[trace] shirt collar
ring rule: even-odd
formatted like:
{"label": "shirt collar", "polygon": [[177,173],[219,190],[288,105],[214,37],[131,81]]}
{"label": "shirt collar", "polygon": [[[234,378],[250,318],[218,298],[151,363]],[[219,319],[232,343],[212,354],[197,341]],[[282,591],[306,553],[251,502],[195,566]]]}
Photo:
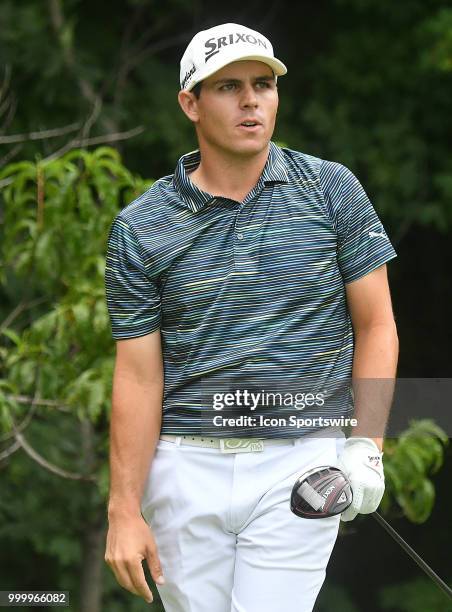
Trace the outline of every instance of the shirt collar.
{"label": "shirt collar", "polygon": [[[189,178],[188,174],[199,165],[201,157],[198,149],[182,156],[178,161],[173,178],[173,184],[183,202],[192,210],[196,212],[213,200],[216,196],[203,191],[196,186]],[[257,186],[274,183],[288,183],[288,177],[287,168],[284,153],[272,140],[269,144],[269,154]]]}

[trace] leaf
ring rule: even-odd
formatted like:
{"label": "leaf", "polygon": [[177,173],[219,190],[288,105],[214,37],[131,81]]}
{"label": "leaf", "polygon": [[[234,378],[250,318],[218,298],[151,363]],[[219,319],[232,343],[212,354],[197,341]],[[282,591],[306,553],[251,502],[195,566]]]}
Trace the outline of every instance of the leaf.
{"label": "leaf", "polygon": [[431,473],[437,471],[444,461],[444,446],[442,442],[445,438],[445,432],[432,421],[424,420],[412,421],[406,431],[402,433],[397,442],[390,440],[385,441],[385,455],[384,468],[387,481],[388,494],[393,495],[396,502],[411,521],[417,523],[423,523],[430,515],[433,507],[435,492],[433,484],[427,476]]}
{"label": "leaf", "polygon": [[92,321],[93,328],[96,333],[100,333],[107,330],[109,327],[109,321],[108,312],[104,301],[99,301],[96,302],[94,309],[94,315]]}
{"label": "leaf", "polygon": [[92,153],[92,158],[95,160],[103,160],[110,159],[120,164],[121,158],[120,154],[118,150],[112,147],[104,146],[98,146]]}
{"label": "leaf", "polygon": [[102,404],[105,399],[105,390],[104,386],[103,381],[99,380],[92,380],[88,388],[88,399],[87,410],[90,417],[92,421],[96,421],[99,416],[101,412]]}
{"label": "leaf", "polygon": [[91,309],[86,302],[80,302],[72,306],[72,310],[76,324],[77,326],[82,327],[86,327],[90,325],[91,317]]}
{"label": "leaf", "polygon": [[403,482],[394,466],[392,462],[385,462],[384,467],[384,472],[385,476],[386,486],[394,491],[396,494],[401,492],[403,488]]}
{"label": "leaf", "polygon": [[35,166],[34,166],[33,162],[27,161],[21,161],[15,162],[9,164],[0,170],[0,179],[5,179],[5,178],[13,176],[14,174],[18,175],[25,172],[29,173],[30,171],[34,171]]}
{"label": "leaf", "polygon": [[20,346],[21,342],[21,338],[20,337],[16,332],[11,329],[7,328],[2,328],[1,333],[10,339],[16,346]]}
{"label": "leaf", "polygon": [[447,435],[433,420],[429,419],[420,419],[422,420],[412,421],[412,425],[409,431],[413,434],[420,434],[428,436],[435,436],[440,439],[443,444],[445,445],[449,444],[449,439]]}

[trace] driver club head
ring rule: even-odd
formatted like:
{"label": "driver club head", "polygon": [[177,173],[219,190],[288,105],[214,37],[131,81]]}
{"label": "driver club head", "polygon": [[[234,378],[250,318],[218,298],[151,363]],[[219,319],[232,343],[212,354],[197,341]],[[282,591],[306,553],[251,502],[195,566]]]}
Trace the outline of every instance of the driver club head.
{"label": "driver club head", "polygon": [[349,480],[339,468],[331,466],[320,466],[307,471],[296,480],[291,493],[290,508],[298,517],[314,519],[330,517],[341,513],[347,509],[352,502],[353,496]]}

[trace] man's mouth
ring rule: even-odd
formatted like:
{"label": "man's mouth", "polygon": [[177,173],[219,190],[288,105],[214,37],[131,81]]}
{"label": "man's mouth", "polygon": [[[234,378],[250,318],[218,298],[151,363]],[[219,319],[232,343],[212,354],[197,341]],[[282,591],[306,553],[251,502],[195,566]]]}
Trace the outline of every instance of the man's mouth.
{"label": "man's mouth", "polygon": [[246,120],[242,122],[237,126],[245,129],[249,131],[255,130],[263,126],[260,122],[253,120]]}

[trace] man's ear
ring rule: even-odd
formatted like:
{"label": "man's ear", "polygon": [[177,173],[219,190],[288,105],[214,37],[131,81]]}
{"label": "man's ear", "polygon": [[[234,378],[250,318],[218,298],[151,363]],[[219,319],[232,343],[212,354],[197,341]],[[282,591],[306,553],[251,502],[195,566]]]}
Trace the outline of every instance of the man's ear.
{"label": "man's ear", "polygon": [[178,94],[178,100],[179,104],[183,111],[190,121],[197,123],[199,120],[198,101],[195,95],[191,92],[185,90],[181,90]]}

